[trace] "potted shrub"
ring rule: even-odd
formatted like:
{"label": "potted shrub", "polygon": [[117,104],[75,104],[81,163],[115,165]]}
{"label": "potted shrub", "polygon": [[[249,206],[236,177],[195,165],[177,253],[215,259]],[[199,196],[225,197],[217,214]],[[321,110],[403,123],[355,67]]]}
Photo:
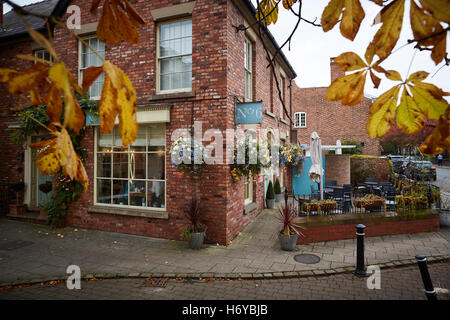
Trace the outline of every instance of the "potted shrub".
{"label": "potted shrub", "polygon": [[267,192],[266,196],[267,208],[272,209],[274,209],[275,205],[275,195],[273,186],[272,181],[269,181]]}
{"label": "potted shrub", "polygon": [[289,251],[293,251],[296,245],[297,241],[299,235],[304,235],[298,229],[305,229],[294,222],[295,212],[291,204],[288,204],[279,209],[279,215],[276,217],[282,222],[282,227],[279,234],[280,245],[282,250]]}
{"label": "potted shrub", "polygon": [[194,197],[190,202],[184,214],[187,219],[189,223],[187,227],[183,230],[182,236],[184,239],[189,240],[189,247],[192,249],[200,249],[203,244],[207,227],[203,224],[202,219],[202,213],[200,207],[200,201]]}
{"label": "potted shrub", "polygon": [[10,204],[9,206],[9,210],[10,214],[14,215],[18,215],[23,214],[26,212],[26,205],[24,204],[19,204],[19,193],[25,189],[25,185],[24,182],[15,182],[9,184],[9,189],[10,189],[15,192],[16,196],[16,203],[14,204]]}
{"label": "potted shrub", "polygon": [[54,227],[59,228],[64,228],[66,223],[65,218],[67,207],[65,203],[59,199],[54,199],[52,198],[41,205],[41,210],[45,212],[47,215],[46,219],[48,224]]}
{"label": "potted shrub", "polygon": [[275,201],[278,202],[282,201],[282,197],[281,186],[279,181],[277,177],[275,184],[274,185]]}
{"label": "potted shrub", "polygon": [[[39,185],[39,190],[45,194],[46,194],[46,199],[48,202],[48,193],[50,193],[52,191],[53,187],[51,180],[46,182]],[[40,208],[40,218],[46,218],[47,216],[47,212],[43,210],[42,205]]]}

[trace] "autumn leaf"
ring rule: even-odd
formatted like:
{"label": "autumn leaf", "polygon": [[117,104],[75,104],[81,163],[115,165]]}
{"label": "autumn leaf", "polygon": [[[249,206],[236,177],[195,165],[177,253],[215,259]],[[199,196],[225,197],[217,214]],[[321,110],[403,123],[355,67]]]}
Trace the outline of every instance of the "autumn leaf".
{"label": "autumn leaf", "polygon": [[326,98],[327,100],[336,101],[342,100],[342,103],[349,106],[357,104],[363,99],[364,86],[365,82],[366,71],[362,71],[351,74],[343,76],[338,78],[333,81],[327,90]]}
{"label": "autumn leaf", "polygon": [[391,53],[397,42],[402,28],[404,9],[404,0],[395,0],[382,9],[376,18],[374,24],[381,22],[383,23],[381,27],[377,32],[366,50],[366,59],[370,64],[375,53],[380,59],[385,59]]}
{"label": "autumn leaf", "polygon": [[388,70],[386,74],[386,77],[391,80],[394,81],[402,81],[401,75],[397,71],[393,70]]}
{"label": "autumn leaf", "polygon": [[431,92],[429,88],[435,87],[434,85],[428,84],[423,85],[417,82],[415,86],[408,86],[416,102],[423,111],[427,112],[427,118],[437,120],[448,110],[448,102],[441,97],[434,95],[432,90]]}
{"label": "autumn leaf", "polygon": [[333,59],[333,63],[334,61],[342,71],[351,71],[358,70],[369,66],[355,53],[353,52],[346,52]]}
{"label": "autumn leaf", "polygon": [[293,4],[297,2],[297,0],[283,0],[283,5],[285,9],[290,10],[288,9],[292,8]]}
{"label": "autumn leaf", "polygon": [[345,5],[345,9],[343,12],[342,20],[340,26],[341,34],[348,39],[353,41],[359,29],[362,20],[364,19],[365,15],[364,11],[361,5],[359,0],[345,0],[344,7]]}
{"label": "autumn leaf", "polygon": [[342,20],[340,26],[341,35],[353,41],[359,29],[361,22],[364,18],[365,14],[359,0],[331,0],[325,8],[322,14],[321,21],[322,28],[324,32],[331,30],[337,23],[342,12]]}
{"label": "autumn leaf", "polygon": [[422,109],[419,107],[414,99],[408,94],[407,90],[403,90],[400,104],[398,105],[397,114],[397,119],[396,117],[398,127],[406,134],[413,134],[417,132],[423,128],[424,123],[426,119]]}
{"label": "autumn leaf", "polygon": [[278,18],[278,4],[276,0],[263,0],[259,3],[259,7],[257,8],[256,17],[257,20],[262,22],[267,26],[271,24],[272,23],[276,23]]}
{"label": "autumn leaf", "polygon": [[30,145],[30,148],[38,150],[41,149],[38,154],[36,158],[36,166],[39,171],[42,175],[53,175],[57,173],[61,169],[60,162],[60,157],[56,147],[56,138],[48,140]]}
{"label": "autumn leaf", "polygon": [[[427,14],[412,1],[410,9],[410,16],[411,26],[415,40],[424,39],[423,41],[418,41],[417,46],[433,46],[431,56],[436,65],[442,61],[446,55],[446,38],[447,36],[438,20],[436,20],[432,15]],[[432,36],[437,33],[439,35]]]}
{"label": "autumn leaf", "polygon": [[[137,28],[145,24],[144,20],[142,18],[135,10],[127,0],[104,0],[103,5],[102,14],[97,29],[97,35],[99,40],[107,44],[117,44],[123,39],[131,44],[135,44],[139,43],[139,37]],[[91,13],[95,15],[97,14],[97,10],[100,4],[101,0],[94,0],[91,7]]]}
{"label": "autumn leaf", "polygon": [[[131,82],[125,73],[120,69],[108,61],[104,61],[104,65],[100,68],[106,73],[99,106],[100,130],[102,134],[111,132],[113,128],[116,117],[119,116],[119,124],[118,128],[124,147],[131,143],[136,139],[138,127],[136,116],[136,93]],[[88,74],[87,80],[83,82],[83,87],[86,91],[89,87],[101,73],[99,69],[92,68],[87,70]]]}
{"label": "autumn leaf", "polygon": [[370,70],[370,76],[372,81],[374,85],[374,88],[378,88],[380,84],[381,80],[379,77],[374,74],[372,70]]}
{"label": "autumn leaf", "polygon": [[50,68],[49,73],[49,77],[57,90],[63,95],[64,99],[64,125],[71,129],[78,134],[85,123],[85,117],[84,113],[78,103],[78,99],[75,99],[73,91],[71,85],[71,81],[69,76],[69,72],[66,68],[63,63],[57,63]]}
{"label": "autumn leaf", "polygon": [[450,109],[447,109],[446,114],[441,116],[438,121],[435,128],[431,134],[427,137],[423,143],[419,148],[421,152],[425,155],[434,155],[442,153],[447,150],[450,150]]}
{"label": "autumn leaf", "polygon": [[367,123],[366,128],[371,138],[379,137],[384,135],[390,128],[394,120],[397,104],[398,96],[400,88],[399,86],[395,86],[377,98],[371,106],[369,112],[371,115]]}
{"label": "autumn leaf", "polygon": [[450,24],[450,2],[447,0],[419,0],[425,10],[431,13],[432,16],[437,19],[448,24]]}

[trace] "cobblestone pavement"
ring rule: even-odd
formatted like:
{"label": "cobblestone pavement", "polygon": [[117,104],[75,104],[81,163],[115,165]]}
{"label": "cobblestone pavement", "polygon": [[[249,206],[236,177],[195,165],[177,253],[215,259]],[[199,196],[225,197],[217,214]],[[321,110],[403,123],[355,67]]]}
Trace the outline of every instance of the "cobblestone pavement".
{"label": "cobblestone pavement", "polygon": [[[279,223],[275,217],[276,210],[265,210],[235,238],[230,246],[206,245],[200,250],[189,249],[186,242],[168,240],[74,228],[54,229],[41,225],[0,219],[0,286],[19,282],[23,283],[55,279],[66,276],[66,270],[69,265],[78,265],[81,269],[82,275],[115,274],[151,273],[155,276],[163,274],[175,276],[179,274],[200,275],[204,277],[252,274],[305,272],[309,270],[335,270],[346,267],[354,267],[356,259],[356,240],[352,239],[317,243],[306,245],[298,245],[293,253],[280,250],[277,234]],[[450,243],[442,233],[420,233],[366,238],[365,251],[367,265],[385,263],[407,259],[414,259],[416,254],[423,254],[429,257],[448,256],[450,252]],[[321,259],[318,264],[304,264],[296,262],[293,258],[298,253],[308,253],[316,255]],[[32,242],[27,245],[8,250],[8,244],[17,240]]]}
{"label": "cobblestone pavement", "polygon": [[[0,300],[7,299],[26,299],[41,300],[64,299],[101,300],[108,299],[131,300],[139,299],[160,300],[223,300],[276,300],[281,299],[285,300],[316,299],[324,300],[331,299],[350,299],[354,300],[365,299],[424,300],[423,283],[417,266],[381,269],[381,290],[367,290],[367,279],[354,277],[351,273],[316,277],[294,278],[287,279],[214,281],[206,280],[168,280],[163,287],[150,286],[147,279],[116,279],[92,281],[81,281],[81,290],[68,290],[65,283],[54,285],[35,285],[27,287],[0,291]],[[434,288],[450,289],[450,262],[445,262],[428,264]],[[449,293],[439,293],[437,297],[441,300],[449,300]]]}

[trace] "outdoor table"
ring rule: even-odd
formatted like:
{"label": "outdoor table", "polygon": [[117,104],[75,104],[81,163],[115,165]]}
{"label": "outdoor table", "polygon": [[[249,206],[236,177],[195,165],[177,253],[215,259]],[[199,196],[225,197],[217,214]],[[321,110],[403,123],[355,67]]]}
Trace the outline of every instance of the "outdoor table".
{"label": "outdoor table", "polygon": [[373,193],[373,187],[378,186],[378,183],[376,182],[365,182],[365,183],[370,189],[370,193]]}

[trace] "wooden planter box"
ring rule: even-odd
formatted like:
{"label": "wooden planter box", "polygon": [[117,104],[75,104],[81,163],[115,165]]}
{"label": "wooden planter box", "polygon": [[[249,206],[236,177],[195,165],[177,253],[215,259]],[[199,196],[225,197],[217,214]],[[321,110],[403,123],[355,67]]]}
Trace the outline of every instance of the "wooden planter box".
{"label": "wooden planter box", "polygon": [[376,208],[383,207],[385,212],[386,210],[386,199],[382,198],[375,198],[371,199],[355,199],[354,202],[354,206],[357,208]]}
{"label": "wooden planter box", "polygon": [[334,210],[337,206],[337,202],[333,201],[333,202],[322,203],[318,202],[310,203],[304,203],[303,206],[304,209],[307,213],[308,216],[311,211],[313,212],[317,211],[318,212],[325,211],[325,212]]}

